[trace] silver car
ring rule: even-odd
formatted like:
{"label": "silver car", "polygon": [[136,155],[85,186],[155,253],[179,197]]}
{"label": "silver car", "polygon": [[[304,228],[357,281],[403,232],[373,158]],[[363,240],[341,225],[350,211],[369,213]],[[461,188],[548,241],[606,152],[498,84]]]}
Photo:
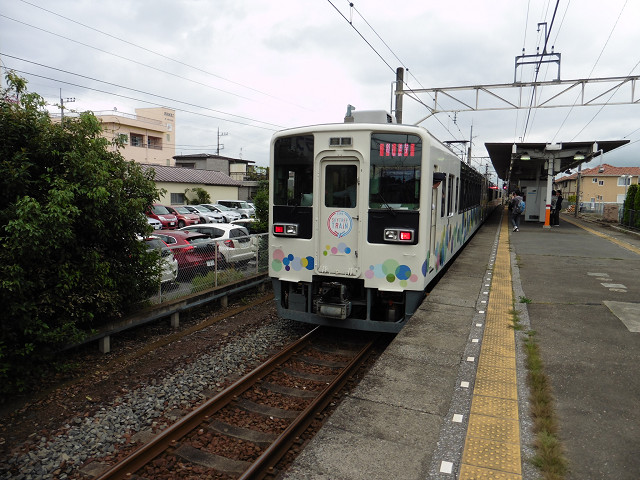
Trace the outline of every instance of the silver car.
{"label": "silver car", "polygon": [[241,214],[241,218],[254,218],[256,214],[255,213],[255,208],[245,201],[241,200],[218,200],[217,204],[225,206]]}
{"label": "silver car", "polygon": [[223,216],[225,223],[229,223],[233,221],[241,218],[241,214],[223,205],[219,204],[204,204],[200,205],[219,213]]}
{"label": "silver car", "polygon": [[[185,205],[185,207],[192,212],[199,215],[202,223],[224,223],[225,221],[224,217],[220,212],[214,211],[208,208],[204,205]],[[204,222],[202,220],[206,220]]]}

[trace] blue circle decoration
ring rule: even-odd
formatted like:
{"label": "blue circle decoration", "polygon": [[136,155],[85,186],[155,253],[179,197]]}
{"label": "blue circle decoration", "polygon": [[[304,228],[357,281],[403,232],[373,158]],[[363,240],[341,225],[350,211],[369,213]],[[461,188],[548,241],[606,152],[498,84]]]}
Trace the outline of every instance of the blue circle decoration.
{"label": "blue circle decoration", "polygon": [[314,268],[314,257],[312,256],[307,256],[306,258],[308,262],[306,268],[309,270],[313,270]]}
{"label": "blue circle decoration", "polygon": [[399,266],[398,266],[395,272],[396,277],[400,280],[408,280],[411,275],[411,268],[406,265],[401,265]]}

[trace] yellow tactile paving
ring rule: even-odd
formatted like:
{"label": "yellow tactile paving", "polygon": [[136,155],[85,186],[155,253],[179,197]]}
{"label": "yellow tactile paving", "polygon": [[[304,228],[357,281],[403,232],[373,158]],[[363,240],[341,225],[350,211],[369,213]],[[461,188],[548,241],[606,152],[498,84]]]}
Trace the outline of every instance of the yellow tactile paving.
{"label": "yellow tactile paving", "polygon": [[471,407],[471,413],[481,415],[502,417],[509,418],[515,418],[518,414],[518,404],[517,400],[485,396],[476,395],[473,399]]}
{"label": "yellow tactile paving", "polygon": [[463,464],[461,468],[461,473],[460,478],[465,478],[477,480],[521,480],[521,475],[498,471],[493,469],[488,469],[466,465]]}
{"label": "yellow tactile paving", "polygon": [[519,426],[518,421],[509,418],[505,418],[475,414],[470,417],[467,434],[473,437],[493,440],[507,442],[519,434]]}
{"label": "yellow tactile paving", "polygon": [[486,314],[486,318],[474,388],[472,402],[460,471],[459,480],[522,480],[522,475],[515,353],[515,336],[511,321],[511,312],[513,308],[513,299],[508,234],[508,216],[504,215],[496,257],[492,273],[491,288]]}
{"label": "yellow tactile paving", "polygon": [[516,367],[515,357],[511,357],[494,355],[481,355],[478,364],[478,369],[485,367],[492,368],[490,367],[504,368],[508,368],[515,369]]}

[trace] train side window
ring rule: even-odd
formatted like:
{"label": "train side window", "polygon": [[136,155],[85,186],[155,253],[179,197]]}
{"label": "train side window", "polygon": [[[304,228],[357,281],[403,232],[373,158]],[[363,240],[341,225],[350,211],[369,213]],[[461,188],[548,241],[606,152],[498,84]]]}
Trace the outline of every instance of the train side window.
{"label": "train side window", "polygon": [[453,215],[454,211],[453,210],[453,202],[454,180],[454,175],[449,175],[448,189],[447,208],[447,214],[449,215]]}
{"label": "train side window", "polygon": [[441,184],[441,217],[444,217],[446,214],[446,201],[447,183],[447,179],[448,178],[444,177]]}
{"label": "train side window", "polygon": [[459,207],[459,190],[460,178],[458,177],[456,177],[456,181],[455,200],[455,212],[460,212]]}

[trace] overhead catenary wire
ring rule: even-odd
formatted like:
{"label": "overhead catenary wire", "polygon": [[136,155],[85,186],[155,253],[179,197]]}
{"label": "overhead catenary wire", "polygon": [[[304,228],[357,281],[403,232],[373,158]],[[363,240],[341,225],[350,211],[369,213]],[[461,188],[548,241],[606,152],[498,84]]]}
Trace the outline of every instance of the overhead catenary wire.
{"label": "overhead catenary wire", "polygon": [[[327,0],[331,5],[339,14],[357,33],[360,37],[374,52],[395,75],[395,69],[386,61],[382,55],[364,36],[354,25],[352,19],[348,19],[336,6],[331,0]],[[409,74],[413,77],[422,88],[424,88],[406,65],[400,59],[386,42],[382,38],[373,27],[355,7],[354,3],[347,0],[349,7],[358,13],[358,14],[384,45],[392,54]],[[432,109],[425,103],[424,103],[407,83],[403,81],[403,86],[411,97],[416,101],[430,110]],[[447,126],[437,117],[434,117],[449,134],[454,136]],[[459,127],[455,121],[454,122],[462,135]],[[451,120],[453,119],[448,115]]]}
{"label": "overhead catenary wire", "polygon": [[[600,52],[587,78],[590,79],[606,48],[615,30],[625,8],[628,0],[625,0],[621,10]],[[574,102],[574,105],[570,108],[568,112],[553,138],[553,141],[557,137],[571,114],[579,98],[579,94]],[[604,107],[606,105],[603,105],[596,114],[572,139],[574,139],[591,123]],[[609,99],[610,100],[617,91],[616,89]],[[635,67],[630,71],[632,72],[637,67]]]}
{"label": "overhead catenary wire", "polygon": [[[179,100],[148,92],[97,79],[80,74],[60,69],[6,54],[0,52],[0,55],[18,60],[41,67],[93,81],[120,88],[142,94],[186,105],[191,106],[234,117],[280,128],[284,128],[282,126],[230,113]],[[90,87],[81,87],[85,89]]]}
{"label": "overhead catenary wire", "polygon": [[255,88],[227,78],[199,67],[190,64],[163,54],[104,31],[78,21],[25,0],[19,0],[23,3],[27,4],[68,21],[116,40],[160,57],[190,68],[197,71],[241,87],[260,94],[277,100],[284,101],[268,93],[262,91]]}
{"label": "overhead catenary wire", "polygon": [[[10,69],[13,71],[24,74],[76,87],[126,99],[161,107],[167,107],[167,105],[153,102],[129,96],[82,85],[37,74],[17,69]],[[276,129],[255,125],[234,120],[201,113],[179,108],[173,108],[174,110],[200,116],[224,121],[237,124],[260,129],[272,131],[276,131]]]}
{"label": "overhead catenary wire", "polygon": [[[547,50],[548,41],[552,31],[559,3],[559,0],[556,0],[556,6],[555,6],[551,22],[549,26],[549,30],[546,32],[543,50],[543,54],[546,54]],[[530,103],[530,107],[528,111],[524,129],[522,137],[524,141],[528,127],[536,91],[533,89]],[[535,76],[534,83],[537,82],[540,67],[542,63],[542,57],[541,57],[537,67]]]}

